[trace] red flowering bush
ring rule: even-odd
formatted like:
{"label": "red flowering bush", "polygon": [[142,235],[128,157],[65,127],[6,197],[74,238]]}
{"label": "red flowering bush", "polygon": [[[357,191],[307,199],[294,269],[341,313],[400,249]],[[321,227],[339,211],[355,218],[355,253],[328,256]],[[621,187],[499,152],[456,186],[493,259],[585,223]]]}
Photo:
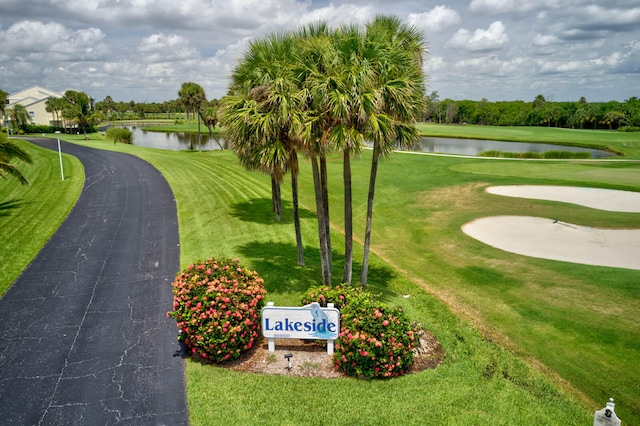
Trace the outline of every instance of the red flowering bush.
{"label": "red flowering bush", "polygon": [[187,269],[178,275],[172,284],[174,296],[173,310],[166,315],[176,319],[180,334],[179,339],[183,342],[188,352],[196,354],[216,362],[221,362],[237,358],[244,352],[252,348],[259,335],[261,310],[264,305],[265,290],[262,279],[254,272],[240,266],[239,260],[226,259],[216,260],[212,258],[207,261],[190,265]]}
{"label": "red flowering bush", "polygon": [[343,285],[334,288],[318,287],[310,289],[302,301],[305,305],[314,301],[321,304],[334,303],[341,313],[340,335],[335,346],[334,361],[336,369],[354,377],[375,378],[385,378],[398,376],[406,373],[413,363],[414,351],[418,343],[418,330],[411,323],[401,308],[388,308],[374,301],[372,296],[361,288]]}

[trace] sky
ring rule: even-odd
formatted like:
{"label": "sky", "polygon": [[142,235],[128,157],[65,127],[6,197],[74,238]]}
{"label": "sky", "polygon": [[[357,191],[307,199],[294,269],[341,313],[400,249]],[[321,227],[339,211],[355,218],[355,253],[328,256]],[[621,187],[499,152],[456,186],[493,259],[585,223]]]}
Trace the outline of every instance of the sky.
{"label": "sky", "polygon": [[220,98],[227,93],[230,74],[252,40],[277,31],[291,30],[322,19],[332,25],[369,22],[380,14],[396,16],[422,30],[427,48],[424,65],[427,93],[437,92],[440,99],[506,101],[515,100],[531,101],[539,94],[552,101],[576,101],[583,97],[591,103],[640,97],[640,2],[636,0],[370,0],[335,1],[306,0],[0,0],[0,89],[12,93],[36,85],[60,92],[71,89],[85,92],[99,102],[109,95],[114,101],[159,102],[175,99],[182,83],[193,80],[204,88],[208,99]]}

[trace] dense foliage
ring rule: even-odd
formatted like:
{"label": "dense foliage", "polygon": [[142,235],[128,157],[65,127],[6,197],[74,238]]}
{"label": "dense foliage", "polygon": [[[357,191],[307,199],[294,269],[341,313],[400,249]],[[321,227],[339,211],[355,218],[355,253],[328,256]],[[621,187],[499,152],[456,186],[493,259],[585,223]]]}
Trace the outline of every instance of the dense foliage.
{"label": "dense foliage", "polygon": [[447,99],[441,100],[436,92],[432,92],[427,98],[427,105],[424,120],[437,123],[456,124],[470,124],[512,126],[539,126],[596,129],[622,129],[629,130],[634,126],[640,126],[640,100],[636,97],[631,97],[623,102],[614,101],[602,102],[587,102],[584,97],[574,102],[555,102],[547,99],[542,95],[538,95],[531,103],[519,100],[513,101],[490,102],[485,99],[480,101]]}
{"label": "dense foliage", "polygon": [[133,137],[133,133],[129,130],[125,128],[115,127],[109,127],[106,132],[106,138],[113,141],[114,143],[121,142],[119,143],[131,144]]}
{"label": "dense foliage", "polygon": [[569,151],[551,150],[540,153],[532,152],[525,152],[521,153],[513,152],[507,152],[495,150],[491,150],[485,151],[478,155],[484,157],[507,158],[521,158],[544,159],[588,159],[592,158],[591,152],[577,152]]}
{"label": "dense foliage", "polygon": [[263,281],[256,272],[242,267],[238,259],[211,259],[189,265],[187,269],[178,275],[173,283],[174,301],[173,310],[166,315],[175,319],[180,330],[179,340],[183,342],[188,353],[192,353],[215,362],[221,362],[239,358],[242,353],[251,349],[259,336],[260,326],[260,315],[264,302],[265,291]]}
{"label": "dense foliage", "polygon": [[332,303],[341,311],[341,320],[339,337],[335,347],[334,361],[336,369],[348,375],[360,378],[385,378],[398,376],[406,373],[413,363],[414,353],[417,343],[417,330],[407,317],[401,308],[389,308],[375,301],[373,297],[361,287],[343,285],[334,287],[322,286],[309,289],[302,300],[303,305],[316,301],[322,306]]}

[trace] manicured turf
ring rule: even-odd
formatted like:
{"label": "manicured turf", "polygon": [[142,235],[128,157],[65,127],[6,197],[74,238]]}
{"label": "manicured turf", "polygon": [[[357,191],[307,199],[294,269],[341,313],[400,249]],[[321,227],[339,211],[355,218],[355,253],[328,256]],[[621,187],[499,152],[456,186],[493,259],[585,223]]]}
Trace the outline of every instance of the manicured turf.
{"label": "manicured turf", "polygon": [[3,237],[0,266],[0,296],[4,293],[50,237],[67,215],[75,203],[85,182],[82,164],[74,157],[63,154],[63,167],[66,180],[62,181],[58,153],[23,142],[19,142],[31,155],[34,164],[17,165],[29,181],[30,185],[21,185],[16,179],[0,180],[0,221]]}
{"label": "manicured turf", "polygon": [[[381,163],[374,213],[373,258],[369,277],[370,287],[388,303],[399,304],[436,334],[446,350],[445,364],[435,370],[390,381],[322,380],[264,377],[230,372],[224,369],[188,362],[188,396],[193,424],[245,423],[250,420],[271,424],[326,423],[328,406],[337,423],[364,424],[395,424],[401,416],[403,424],[445,423],[450,424],[484,424],[495,420],[496,411],[505,424],[589,424],[594,413],[611,395],[617,400],[616,412],[629,424],[640,422],[640,392],[634,378],[640,377],[639,343],[640,325],[640,272],[533,259],[492,249],[462,234],[460,226],[473,218],[499,214],[537,215],[595,227],[640,228],[640,214],[605,212],[559,203],[494,196],[483,191],[487,185],[524,183],[593,186],[640,191],[640,167],[639,163],[513,161],[396,154]],[[182,265],[210,256],[238,257],[265,278],[269,299],[279,304],[297,303],[301,292],[320,278],[311,177],[307,162],[301,166],[301,188],[306,267],[297,267],[290,203],[286,203],[282,223],[276,223],[270,210],[270,188],[267,176],[244,172],[229,152],[169,152],[90,141],[92,145],[131,152],[155,164],[169,180],[179,205]],[[335,281],[341,276],[342,183],[339,158],[329,161],[332,213]],[[361,160],[353,161],[355,226],[358,239],[362,239],[370,156],[366,151]],[[550,381],[500,348],[505,347],[549,373]],[[588,398],[579,404],[560,391],[573,387]],[[357,247],[355,282],[362,249]],[[285,185],[283,196],[290,199]]]}

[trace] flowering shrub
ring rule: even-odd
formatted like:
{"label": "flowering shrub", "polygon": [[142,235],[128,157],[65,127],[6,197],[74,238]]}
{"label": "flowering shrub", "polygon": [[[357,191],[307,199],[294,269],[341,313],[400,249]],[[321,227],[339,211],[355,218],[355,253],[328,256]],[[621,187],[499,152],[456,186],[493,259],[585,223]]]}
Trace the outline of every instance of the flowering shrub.
{"label": "flowering shrub", "polygon": [[413,362],[414,350],[418,343],[418,330],[409,320],[401,308],[388,308],[374,301],[371,295],[361,288],[343,285],[334,288],[318,287],[309,289],[302,303],[307,304],[315,301],[321,304],[332,303],[341,311],[341,324],[339,337],[335,346],[334,361],[336,369],[350,376],[369,378],[385,378],[398,376],[406,373]]}
{"label": "flowering shrub", "polygon": [[252,347],[259,336],[261,309],[264,305],[264,296],[266,292],[263,285],[263,280],[254,272],[240,266],[239,260],[226,259],[216,260],[212,258],[204,262],[190,265],[187,269],[178,275],[172,284],[174,296],[173,310],[166,315],[176,319],[180,334],[179,339],[184,343],[188,351],[216,362],[221,362],[237,358]]}

